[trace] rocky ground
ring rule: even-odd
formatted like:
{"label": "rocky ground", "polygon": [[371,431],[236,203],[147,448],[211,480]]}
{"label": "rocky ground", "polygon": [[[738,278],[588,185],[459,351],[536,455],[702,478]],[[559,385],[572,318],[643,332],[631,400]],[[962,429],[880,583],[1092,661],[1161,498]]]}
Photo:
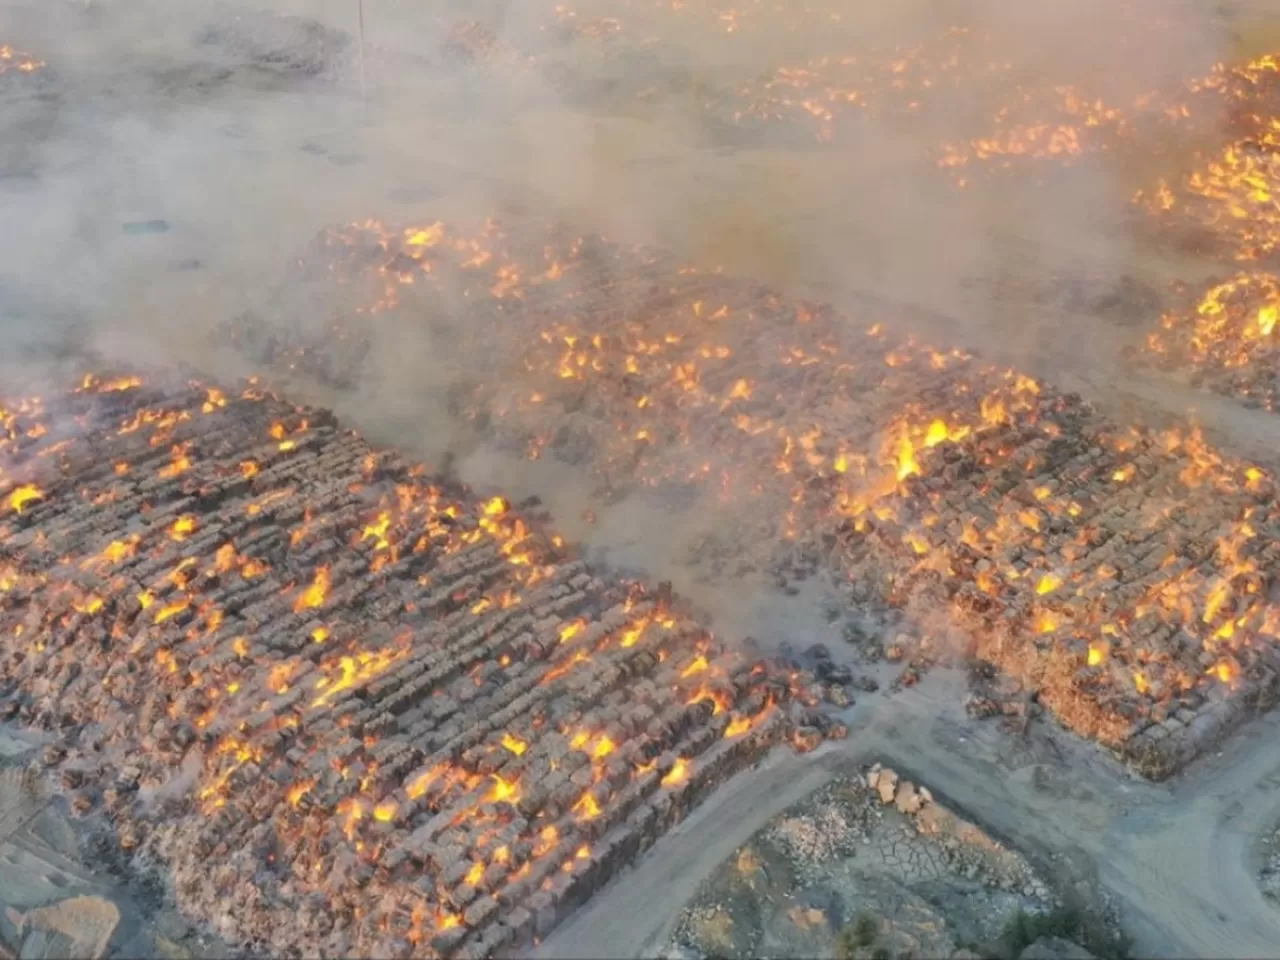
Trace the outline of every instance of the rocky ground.
{"label": "rocky ground", "polygon": [[[1063,909],[1062,898],[1028,861],[940,803],[928,790],[877,764],[858,777],[839,777],[773,819],[711,875],[682,914],[666,952],[667,957],[856,957],[1091,956],[1081,947],[1032,942],[1053,932],[1085,938],[1084,928]],[[1107,942],[1106,924],[1091,929],[1087,936]]]}

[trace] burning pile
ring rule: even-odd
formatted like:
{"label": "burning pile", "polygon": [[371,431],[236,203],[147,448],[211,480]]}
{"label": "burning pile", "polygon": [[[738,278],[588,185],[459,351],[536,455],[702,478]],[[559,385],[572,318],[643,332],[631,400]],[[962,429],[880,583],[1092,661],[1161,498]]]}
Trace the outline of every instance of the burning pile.
{"label": "burning pile", "polygon": [[33,73],[46,66],[45,62],[36,58],[30,54],[17,50],[10,46],[0,44],[0,75],[11,72],[28,74]]}
{"label": "burning pile", "polygon": [[[1078,399],[959,351],[940,351],[748,284],[670,265],[596,241],[573,244],[548,281],[545,249],[522,268],[509,242],[500,256],[449,281],[440,259],[409,274],[436,284],[465,283],[469,294],[453,340],[464,363],[469,348],[496,362],[463,406],[506,449],[528,458],[552,457],[591,469],[606,496],[652,491],[733,517],[705,552],[725,577],[769,570],[781,585],[820,569],[840,585],[847,611],[884,605],[910,614],[895,646],[940,654],[938,636],[915,616],[938,616],[968,632],[971,651],[1025,684],[1069,726],[1120,751],[1152,775],[1162,775],[1193,756],[1273,696],[1280,613],[1270,589],[1280,558],[1280,515],[1270,474],[1209,447],[1197,432],[1116,428]],[[404,243],[383,229],[372,246],[378,263],[403,263]],[[375,337],[389,316],[363,328]]]}
{"label": "burning pile", "polygon": [[1228,280],[1211,286],[1192,307],[1168,312],[1161,317],[1157,329],[1147,335],[1145,360],[1161,369],[1181,372],[1190,371],[1192,382],[1206,385],[1220,393],[1238,398],[1249,405],[1274,410],[1280,395],[1280,342],[1275,328],[1280,311],[1280,282],[1270,271],[1241,272]]}
{"label": "burning pile", "polygon": [[274,954],[484,955],[539,935],[673,825],[720,781],[793,732],[804,747],[839,728],[814,711],[809,678],[790,665],[748,664],[728,655],[662,591],[597,576],[502,498],[479,501],[341,430],[327,413],[288,405],[250,385],[238,396],[197,384],[152,388],[136,377],[89,378],[65,394],[4,400],[0,444],[0,710],[51,733],[45,756],[80,814],[106,813],[135,864],[164,864],[182,906],[233,938]]}
{"label": "burning pile", "polygon": [[1280,266],[1280,206],[1275,195],[1280,179],[1280,122],[1274,115],[1280,102],[1280,59],[1269,55],[1232,69],[1219,69],[1205,87],[1223,92],[1238,108],[1229,125],[1233,139],[1215,156],[1205,160],[1175,188],[1161,180],[1151,191],[1138,194],[1134,200],[1150,214],[1155,225],[1204,252],[1234,262],[1235,274],[1198,291],[1183,290],[1183,306],[1163,314],[1137,358],[1165,370],[1189,374],[1192,381],[1255,406],[1275,409],[1279,371],[1276,349],[1277,284],[1275,272]]}

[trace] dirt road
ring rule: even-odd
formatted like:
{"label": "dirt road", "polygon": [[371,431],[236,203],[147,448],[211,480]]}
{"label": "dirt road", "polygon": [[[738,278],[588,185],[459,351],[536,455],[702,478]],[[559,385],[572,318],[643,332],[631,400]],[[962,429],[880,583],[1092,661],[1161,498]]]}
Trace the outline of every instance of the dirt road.
{"label": "dirt road", "polygon": [[1280,938],[1280,911],[1262,897],[1255,880],[1254,845],[1259,833],[1280,816],[1280,718],[1264,718],[1236,737],[1230,748],[1163,786],[1141,782],[1085,744],[1036,727],[1024,741],[1004,733],[996,725],[966,722],[949,679],[942,673],[887,703],[878,698],[850,710],[851,739],[807,758],[783,756],[726,784],[721,797],[704,805],[680,830],[664,839],[636,869],[617,880],[538,949],[541,958],[654,956],[670,933],[682,904],[720,861],[781,810],[837,773],[881,758],[1069,882],[1096,884],[1115,901],[1137,956],[1273,957]]}

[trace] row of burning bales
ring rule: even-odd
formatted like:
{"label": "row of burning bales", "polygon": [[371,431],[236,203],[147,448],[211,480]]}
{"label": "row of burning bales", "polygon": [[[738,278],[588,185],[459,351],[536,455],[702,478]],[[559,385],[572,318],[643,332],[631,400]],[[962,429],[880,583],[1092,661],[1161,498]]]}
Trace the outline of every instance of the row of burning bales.
{"label": "row of burning bales", "polygon": [[218,923],[227,937],[278,954],[486,955],[547,933],[559,917],[678,821],[714,785],[788,737],[805,750],[843,729],[812,708],[824,690],[792,663],[749,663],[727,654],[665,592],[594,574],[537,524],[537,510],[517,511],[501,498],[479,501],[337,428],[329,416],[283,403],[251,386],[238,396],[191,384],[150,387],[137,378],[87,378],[71,391],[4,400],[0,456],[0,621],[0,706],[8,718],[49,731],[44,759],[81,815],[108,814],[119,843],[136,864],[167,865],[166,880],[191,914]]}
{"label": "row of burning bales", "polygon": [[[369,284],[374,313],[391,308],[411,286],[446,292],[447,309],[432,314],[456,350],[456,367],[502,372],[477,379],[459,410],[506,450],[529,459],[556,458],[590,472],[609,499],[637,493],[723,511],[723,528],[713,532],[733,576],[826,563],[852,604],[938,613],[968,631],[967,648],[1026,684],[1070,726],[1119,750],[1153,776],[1170,772],[1271,697],[1280,611],[1271,597],[1280,523],[1271,473],[1212,448],[1195,429],[1121,428],[1105,421],[1078,398],[957,351],[942,352],[818,307],[599,241],[514,240],[493,224],[465,238],[437,225],[394,233],[372,223],[326,234],[319,257],[335,275]],[[367,342],[396,334],[392,318],[369,316],[274,352],[275,362],[305,367],[331,337]],[[922,656],[938,652],[938,639],[916,632]]]}

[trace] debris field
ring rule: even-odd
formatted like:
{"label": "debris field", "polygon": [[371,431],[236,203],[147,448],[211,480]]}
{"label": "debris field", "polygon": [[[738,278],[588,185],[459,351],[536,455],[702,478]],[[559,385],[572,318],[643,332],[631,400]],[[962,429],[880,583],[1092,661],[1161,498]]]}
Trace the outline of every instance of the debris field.
{"label": "debris field", "polygon": [[329,413],[287,404],[250,383],[238,394],[208,385],[89,374],[73,388],[5,398],[0,446],[0,712],[50,735],[43,758],[77,814],[110,826],[127,864],[157,870],[184,910],[235,942],[280,955],[481,956],[544,936],[558,919],[664,833],[717,784],[787,738],[806,750],[845,729],[815,709],[817,685],[791,663],[749,663],[725,652],[669,592],[591,571],[543,527],[537,505],[478,498],[341,429]]}

